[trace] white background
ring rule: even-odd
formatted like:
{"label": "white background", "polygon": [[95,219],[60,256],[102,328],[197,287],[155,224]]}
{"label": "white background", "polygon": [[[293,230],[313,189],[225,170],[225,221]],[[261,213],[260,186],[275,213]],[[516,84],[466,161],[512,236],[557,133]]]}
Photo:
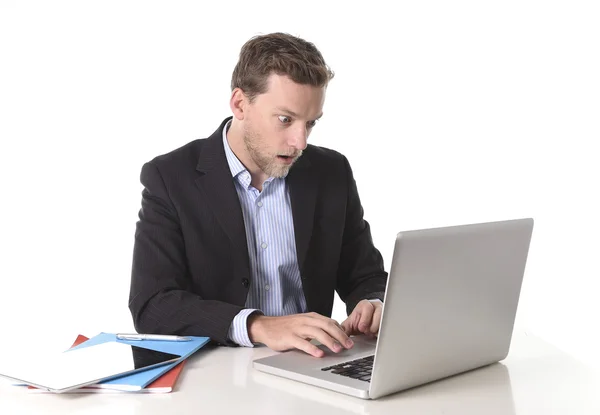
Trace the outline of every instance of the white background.
{"label": "white background", "polygon": [[[600,13],[597,1],[481,1],[355,2],[343,1],[255,2],[107,1],[36,2],[0,0],[0,335],[3,341],[48,335],[46,342],[65,349],[78,333],[94,335],[101,331],[127,331],[133,329],[127,306],[134,230],[141,198],[140,169],[144,161],[210,134],[228,114],[229,82],[241,45],[252,35],[285,30],[314,42],[337,74],[328,91],[324,117],[311,136],[310,142],[342,151],[351,161],[375,242],[389,267],[396,232],[402,230],[532,216],[536,222],[516,324],[592,365],[600,366],[598,236],[600,232],[597,140],[600,136]],[[336,302],[334,318],[344,318],[343,304]]]}

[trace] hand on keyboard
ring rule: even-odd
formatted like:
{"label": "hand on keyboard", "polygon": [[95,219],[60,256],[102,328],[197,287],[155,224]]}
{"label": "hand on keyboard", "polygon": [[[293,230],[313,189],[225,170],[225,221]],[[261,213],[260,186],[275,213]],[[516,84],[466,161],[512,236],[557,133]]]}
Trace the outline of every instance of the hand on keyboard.
{"label": "hand on keyboard", "polygon": [[353,342],[338,323],[334,320],[315,313],[306,313],[287,316],[275,317],[260,315],[251,315],[248,319],[248,333],[251,341],[264,344],[275,351],[282,351],[296,348],[316,357],[323,357],[326,353],[309,341],[315,339],[336,353],[353,346]]}
{"label": "hand on keyboard", "polygon": [[379,301],[361,300],[356,306],[350,315],[341,325],[347,335],[355,335],[364,334],[370,337],[376,336],[378,334],[382,312],[383,304]]}

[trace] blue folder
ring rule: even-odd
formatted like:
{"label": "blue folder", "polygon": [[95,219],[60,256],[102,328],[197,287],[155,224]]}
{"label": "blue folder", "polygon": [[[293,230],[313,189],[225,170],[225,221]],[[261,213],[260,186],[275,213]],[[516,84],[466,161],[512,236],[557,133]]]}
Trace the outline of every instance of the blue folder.
{"label": "blue folder", "polygon": [[141,341],[121,340],[116,338],[116,334],[102,332],[77,346],[70,349],[71,350],[100,344],[108,342],[117,342],[173,354],[181,355],[180,359],[173,363],[105,381],[99,382],[104,387],[110,389],[111,385],[120,385],[116,388],[123,390],[123,387],[127,387],[127,390],[133,391],[142,389],[186,359],[210,341],[209,337],[201,337],[187,336],[192,340],[183,342],[159,341],[145,340]]}

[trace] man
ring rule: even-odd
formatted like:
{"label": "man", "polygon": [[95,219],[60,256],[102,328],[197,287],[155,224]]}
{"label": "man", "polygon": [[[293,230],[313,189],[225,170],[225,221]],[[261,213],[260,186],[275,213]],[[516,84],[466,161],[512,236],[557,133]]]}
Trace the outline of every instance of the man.
{"label": "man", "polygon": [[[276,33],[252,38],[243,46],[233,74],[230,106],[234,116],[225,120],[209,138],[197,140],[145,164],[142,169],[143,199],[136,230],[129,306],[138,332],[206,336],[219,344],[249,346],[259,342],[277,351],[297,348],[318,357],[324,352],[309,341],[314,338],[335,352],[352,347],[351,334],[375,335],[378,331],[387,276],[380,253],[373,245],[368,223],[363,220],[363,211],[351,169],[346,158],[337,152],[306,144],[309,134],[321,116],[327,86],[333,75],[313,43],[286,34]],[[346,304],[349,317],[341,325],[330,319],[335,289]]]}

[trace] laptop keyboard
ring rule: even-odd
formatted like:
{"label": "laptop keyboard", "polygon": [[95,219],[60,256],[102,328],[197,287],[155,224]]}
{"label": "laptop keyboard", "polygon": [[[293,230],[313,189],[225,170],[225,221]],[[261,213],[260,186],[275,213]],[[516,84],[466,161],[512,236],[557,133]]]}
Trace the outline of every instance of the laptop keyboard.
{"label": "laptop keyboard", "polygon": [[332,366],[325,367],[320,370],[324,371],[328,371],[331,373],[356,379],[368,382],[370,382],[374,358],[374,355],[346,362]]}

